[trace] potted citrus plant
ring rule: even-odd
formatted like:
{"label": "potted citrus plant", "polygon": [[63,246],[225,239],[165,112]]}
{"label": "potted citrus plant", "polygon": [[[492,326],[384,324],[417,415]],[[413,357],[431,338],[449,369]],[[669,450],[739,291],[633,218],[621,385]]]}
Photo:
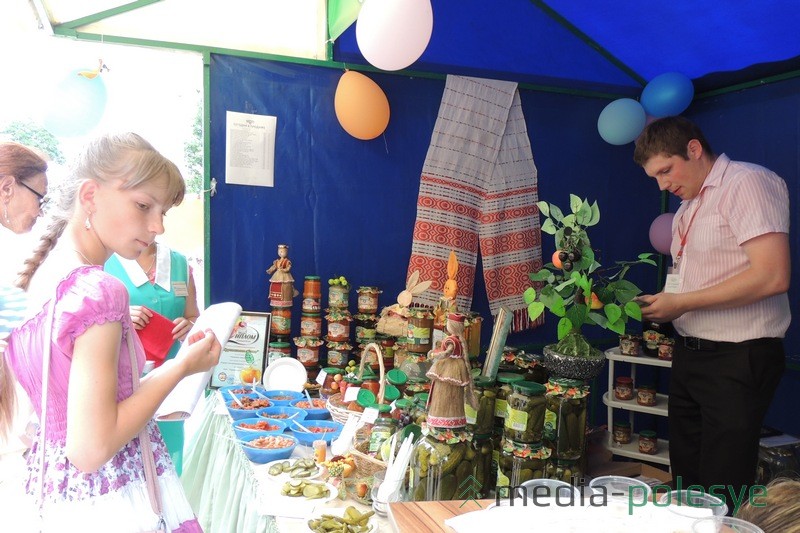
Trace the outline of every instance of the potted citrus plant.
{"label": "potted citrus plant", "polygon": [[570,213],[566,214],[556,205],[541,201],[537,204],[544,219],[540,231],[554,236],[556,249],[551,262],[529,276],[538,288],[528,288],[523,295],[531,320],[537,320],[546,308],[558,318],[558,342],[544,347],[544,365],[557,376],[578,379],[591,379],[599,373],[604,363],[603,353],[588,342],[581,329],[586,326],[598,326],[623,335],[629,320],[641,321],[641,309],[634,299],[641,291],[637,286],[624,278],[630,267],[640,264],[656,265],[651,253],[641,253],[634,261],[618,261],[612,266],[603,268],[597,260],[586,230],[600,221],[600,212],[596,202],[590,204],[587,200],[570,193]]}

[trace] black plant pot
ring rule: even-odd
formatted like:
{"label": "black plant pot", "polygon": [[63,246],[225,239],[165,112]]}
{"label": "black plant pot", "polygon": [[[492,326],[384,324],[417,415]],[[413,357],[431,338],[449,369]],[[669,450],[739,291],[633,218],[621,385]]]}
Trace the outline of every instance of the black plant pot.
{"label": "black plant pot", "polygon": [[603,369],[605,362],[605,355],[599,350],[587,357],[580,357],[569,355],[560,354],[554,350],[555,344],[544,346],[543,352],[544,358],[543,364],[553,377],[586,380],[590,380],[596,377]]}

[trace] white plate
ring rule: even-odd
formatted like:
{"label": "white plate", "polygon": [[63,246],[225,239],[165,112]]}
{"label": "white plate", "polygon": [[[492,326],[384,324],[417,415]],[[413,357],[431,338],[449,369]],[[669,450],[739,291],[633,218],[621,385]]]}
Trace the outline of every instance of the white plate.
{"label": "white plate", "polygon": [[[277,460],[264,464],[263,467],[267,478],[271,480],[282,484],[291,479],[288,473],[282,473],[274,476],[269,474],[269,470],[273,465],[282,463],[289,460],[292,465],[301,458],[290,458],[286,459]],[[303,480],[315,480],[321,477],[322,470],[318,465],[316,473],[304,478],[296,478]]]}
{"label": "white plate", "polygon": [[284,357],[274,361],[268,365],[264,373],[262,382],[267,390],[277,389],[282,390],[289,390],[297,392],[303,392],[303,387],[307,380],[307,372],[305,367],[298,360],[291,357]]}

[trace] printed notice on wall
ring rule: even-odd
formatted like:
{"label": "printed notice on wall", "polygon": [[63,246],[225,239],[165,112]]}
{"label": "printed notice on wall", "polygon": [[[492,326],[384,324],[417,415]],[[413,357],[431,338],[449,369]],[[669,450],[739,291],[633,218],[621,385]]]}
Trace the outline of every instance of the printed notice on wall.
{"label": "printed notice on wall", "polygon": [[277,117],[242,113],[227,111],[226,122],[226,183],[272,187],[274,186],[274,154]]}

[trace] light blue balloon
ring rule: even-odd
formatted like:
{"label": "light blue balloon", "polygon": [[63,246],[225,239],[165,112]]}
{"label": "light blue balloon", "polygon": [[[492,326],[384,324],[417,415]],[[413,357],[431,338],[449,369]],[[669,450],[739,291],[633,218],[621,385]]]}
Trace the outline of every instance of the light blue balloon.
{"label": "light blue balloon", "polygon": [[661,117],[678,115],[686,109],[693,99],[694,89],[692,82],[686,75],[678,72],[668,72],[653,78],[644,88],[641,97],[641,104],[648,115],[655,117]]}
{"label": "light blue balloon", "polygon": [[69,73],[57,86],[44,119],[44,127],[57,137],[70,137],[84,135],[93,129],[101,121],[107,102],[107,90],[101,75],[90,79],[78,74],[82,70],[76,70]]}
{"label": "light blue balloon", "polygon": [[601,137],[607,142],[614,145],[622,145],[634,141],[642,131],[646,122],[646,114],[639,102],[629,98],[622,98],[612,102],[605,107],[598,118],[598,131]]}

